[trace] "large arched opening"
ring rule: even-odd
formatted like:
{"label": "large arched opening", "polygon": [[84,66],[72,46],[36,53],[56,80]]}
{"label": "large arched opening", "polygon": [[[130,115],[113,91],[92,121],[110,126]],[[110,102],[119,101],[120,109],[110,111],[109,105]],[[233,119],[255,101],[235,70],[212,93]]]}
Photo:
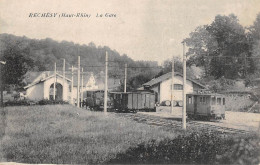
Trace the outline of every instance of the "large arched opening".
{"label": "large arched opening", "polygon": [[[55,100],[63,100],[63,87],[60,83],[56,83],[55,96]],[[55,83],[51,84],[49,92],[49,96],[50,100],[54,100],[54,84]]]}

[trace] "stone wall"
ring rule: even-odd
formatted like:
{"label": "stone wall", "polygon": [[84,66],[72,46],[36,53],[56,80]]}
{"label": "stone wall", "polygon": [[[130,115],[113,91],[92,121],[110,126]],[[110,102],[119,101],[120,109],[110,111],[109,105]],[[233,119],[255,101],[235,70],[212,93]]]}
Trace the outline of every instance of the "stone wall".
{"label": "stone wall", "polygon": [[252,95],[249,93],[227,93],[225,94],[226,100],[226,110],[229,111],[247,111],[255,102]]}

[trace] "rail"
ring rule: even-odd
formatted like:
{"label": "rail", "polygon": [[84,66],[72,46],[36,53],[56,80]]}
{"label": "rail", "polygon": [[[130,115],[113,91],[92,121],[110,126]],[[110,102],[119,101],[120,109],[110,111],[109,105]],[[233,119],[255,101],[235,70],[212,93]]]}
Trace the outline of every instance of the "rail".
{"label": "rail", "polygon": [[[140,123],[144,123],[150,125],[155,125],[161,127],[165,127],[175,129],[182,129],[182,125],[181,121],[164,118],[158,116],[154,116],[137,113],[136,114],[130,113],[116,113],[116,115],[133,120]],[[191,120],[187,122],[187,129],[193,130],[196,129],[201,131],[204,130],[209,130],[218,132],[224,134],[245,134],[252,133],[249,131],[227,127],[212,125],[213,124],[202,123],[198,121]]]}

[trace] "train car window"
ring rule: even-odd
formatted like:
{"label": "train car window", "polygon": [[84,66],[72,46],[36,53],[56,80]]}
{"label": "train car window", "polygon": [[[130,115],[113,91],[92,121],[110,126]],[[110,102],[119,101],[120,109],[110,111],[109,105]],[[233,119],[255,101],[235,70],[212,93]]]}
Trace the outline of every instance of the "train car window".
{"label": "train car window", "polygon": [[214,97],[211,98],[212,105],[215,105],[216,103],[216,98]]}
{"label": "train car window", "polygon": [[225,98],[223,98],[223,105],[225,105]]}
{"label": "train car window", "polygon": [[217,104],[220,105],[221,105],[221,98],[217,98]]}
{"label": "train car window", "polygon": [[206,103],[207,105],[210,101],[208,100],[211,98],[207,97],[206,98]]}
{"label": "train car window", "polygon": [[188,96],[188,104],[192,104],[192,96]]}
{"label": "train car window", "polygon": [[200,97],[200,102],[201,104],[205,104],[206,102],[206,98],[204,97]]}

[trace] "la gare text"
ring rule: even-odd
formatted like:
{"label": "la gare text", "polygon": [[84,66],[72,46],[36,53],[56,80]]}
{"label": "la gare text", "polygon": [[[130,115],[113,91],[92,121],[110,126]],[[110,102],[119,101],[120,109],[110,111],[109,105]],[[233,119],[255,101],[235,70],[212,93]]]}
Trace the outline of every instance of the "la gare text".
{"label": "la gare text", "polygon": [[59,17],[71,18],[75,17],[76,18],[82,18],[99,17],[99,18],[106,17],[116,17],[116,14],[112,13],[97,13],[94,15],[93,15],[89,13],[77,13],[73,14],[69,13],[29,13],[29,17],[33,18],[35,17],[39,17],[52,18],[50,17],[56,18],[54,17],[61,18]]}

